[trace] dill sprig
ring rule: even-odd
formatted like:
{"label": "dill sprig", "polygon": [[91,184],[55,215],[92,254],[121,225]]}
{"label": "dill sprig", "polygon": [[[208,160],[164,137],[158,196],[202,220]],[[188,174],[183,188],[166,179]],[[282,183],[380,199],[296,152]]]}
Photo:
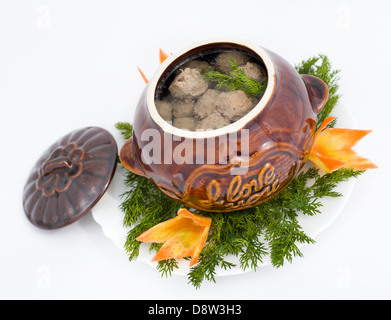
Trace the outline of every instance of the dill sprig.
{"label": "dill sprig", "polygon": [[[330,116],[333,109],[337,103],[341,96],[338,91],[339,89],[339,83],[340,78],[339,76],[340,70],[334,70],[330,61],[328,57],[322,53],[317,56],[315,56],[303,61],[295,66],[296,70],[301,74],[308,74],[316,76],[320,78],[327,84],[329,91],[329,97],[327,103],[319,114],[317,118],[317,130],[320,126],[322,124],[326,117]],[[335,120],[329,124],[328,127],[334,127],[337,121]]]}
{"label": "dill sprig", "polygon": [[[130,172],[126,172],[124,182],[128,190],[120,196],[124,199],[120,206],[121,209],[124,213],[123,225],[126,227],[132,227],[128,233],[126,242],[124,248],[129,255],[129,259],[133,260],[137,258],[139,253],[141,243],[134,239],[138,236],[160,222],[170,219],[176,216],[177,212],[181,205],[177,202],[168,197],[154,186],[144,177],[138,176]],[[163,273],[169,273],[167,271]],[[158,249],[158,247],[153,248]]]}
{"label": "dill sprig", "polygon": [[[335,190],[339,183],[358,177],[364,172],[343,168],[327,174],[321,175],[318,169],[312,167],[299,173],[291,183],[280,193],[266,202],[255,207],[230,214],[224,213],[214,213],[198,210],[197,213],[210,217],[212,221],[210,233],[196,265],[189,270],[188,280],[195,288],[199,288],[205,280],[216,282],[216,268],[228,269],[238,267],[244,270],[250,269],[257,270],[263,263],[266,256],[270,257],[272,265],[277,268],[282,267],[285,262],[292,262],[294,257],[302,257],[303,253],[299,249],[300,244],[312,244],[316,242],[306,234],[300,225],[298,219],[299,215],[315,216],[321,212],[323,197],[342,197],[340,193]],[[175,217],[181,205],[156,188],[148,179],[136,175],[130,172],[126,172],[124,182],[128,190],[122,195],[123,201],[120,208],[124,213],[123,225],[133,227],[129,232],[124,246],[131,261],[139,256],[140,244],[135,238],[156,224]],[[325,107],[318,117],[318,125],[331,113],[339,99],[338,88],[338,71],[333,70],[327,56],[320,55],[301,62],[296,68],[299,73],[315,75],[323,79],[329,87],[330,97]],[[157,270],[164,276],[169,276],[178,266],[177,260],[172,259],[161,261],[157,264]],[[125,123],[115,126],[121,130],[122,135],[128,139],[132,133],[132,125]],[[240,258],[238,266],[228,260],[231,255]],[[150,250],[158,252],[161,244],[150,244]]]}
{"label": "dill sprig", "polygon": [[242,90],[250,96],[258,96],[263,93],[266,89],[266,81],[263,83],[261,83],[248,77],[245,73],[232,58],[228,60],[232,70],[229,75],[221,73],[210,68],[204,69],[202,74],[205,80],[209,81],[214,82],[217,88],[227,89],[231,91]]}
{"label": "dill sprig", "polygon": [[132,135],[133,127],[130,123],[126,122],[119,122],[115,124],[115,127],[121,132],[122,136],[125,140],[128,140]]}

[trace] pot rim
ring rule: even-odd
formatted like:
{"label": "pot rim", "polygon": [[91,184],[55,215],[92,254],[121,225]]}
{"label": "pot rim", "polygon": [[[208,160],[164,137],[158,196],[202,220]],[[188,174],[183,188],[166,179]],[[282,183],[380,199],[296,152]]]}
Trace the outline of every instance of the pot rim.
{"label": "pot rim", "polygon": [[[148,111],[154,122],[166,133],[180,137],[196,139],[210,138],[231,133],[237,132],[242,129],[245,125],[258,115],[265,107],[274,93],[275,85],[275,67],[267,52],[261,47],[253,42],[233,37],[218,37],[211,39],[197,42],[184,48],[166,59],[161,65],[149,83],[147,94],[147,103]],[[217,43],[237,45],[243,47],[256,54],[263,62],[266,68],[268,76],[268,82],[267,87],[263,96],[257,105],[248,113],[240,119],[229,125],[215,130],[199,131],[190,131],[177,128],[165,121],[158,113],[155,103],[155,94],[158,83],[165,71],[179,58],[191,50],[204,46]]]}

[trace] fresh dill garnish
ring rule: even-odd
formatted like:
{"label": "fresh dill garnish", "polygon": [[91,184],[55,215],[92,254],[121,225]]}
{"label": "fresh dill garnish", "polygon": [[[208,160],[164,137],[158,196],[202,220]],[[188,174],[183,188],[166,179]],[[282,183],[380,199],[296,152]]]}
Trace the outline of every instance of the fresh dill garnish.
{"label": "fresh dill garnish", "polygon": [[115,124],[115,126],[116,128],[121,131],[122,137],[126,140],[128,140],[132,135],[133,127],[130,123],[126,122],[119,122]]}
{"label": "fresh dill garnish", "polygon": [[[329,96],[328,100],[326,104],[322,110],[318,115],[317,120],[317,130],[323,122],[331,113],[341,96],[338,91],[339,87],[338,81],[340,80],[339,76],[340,70],[334,70],[328,57],[322,53],[318,55],[303,61],[295,66],[296,70],[301,74],[308,74],[316,76],[323,80],[327,84],[329,91]],[[335,120],[329,124],[328,127],[334,127],[337,121]]]}
{"label": "fresh dill garnish", "polygon": [[[303,257],[298,245],[303,243],[314,244],[314,240],[305,234],[298,220],[299,215],[315,216],[320,213],[323,197],[339,197],[343,196],[335,190],[339,183],[360,176],[364,171],[343,168],[327,174],[321,175],[318,169],[312,167],[299,173],[285,189],[273,198],[258,206],[229,214],[225,213],[214,213],[196,210],[196,213],[212,218],[210,233],[196,265],[189,270],[188,282],[198,289],[205,280],[216,282],[216,268],[228,269],[239,267],[244,270],[250,269],[257,270],[263,263],[265,257],[269,256],[274,267],[279,268],[286,262],[292,262],[294,257]],[[123,201],[120,207],[124,214],[123,225],[132,228],[128,233],[126,242],[124,246],[131,260],[138,258],[141,243],[134,239],[153,226],[176,216],[178,210],[182,205],[164,194],[147,179],[136,175],[130,172],[126,172],[124,182],[128,190],[122,195]],[[332,70],[330,62],[325,55],[320,55],[301,62],[296,68],[299,73],[315,75],[323,79],[328,86],[330,91],[329,101],[318,117],[318,125],[331,113],[339,98],[338,89],[338,70]],[[169,276],[178,266],[177,260],[172,259],[157,262],[157,270],[164,276]],[[126,122],[115,125],[121,132],[124,138],[128,139],[132,133],[132,126]],[[238,257],[240,262],[238,266],[228,260],[230,255]],[[157,252],[160,248],[160,244],[151,244],[150,249]]]}
{"label": "fresh dill garnish", "polygon": [[157,264],[157,270],[161,272],[162,277],[167,277],[172,275],[172,272],[173,270],[178,268],[178,264],[177,260],[173,259],[167,259],[169,260],[158,261]]}
{"label": "fresh dill garnish", "polygon": [[154,186],[151,182],[144,177],[138,176],[130,172],[126,172],[125,177],[125,184],[128,190],[120,196],[124,199],[120,206],[121,209],[124,213],[123,226],[132,228],[128,233],[125,248],[131,260],[137,259],[141,243],[135,239],[142,233],[161,222],[169,219],[175,217],[177,212],[181,205],[177,202],[168,197]]}
{"label": "fresh dill garnish", "polygon": [[230,75],[225,74],[215,71],[210,68],[204,69],[202,73],[205,80],[211,81],[216,83],[217,88],[227,89],[231,91],[242,90],[250,96],[258,96],[263,93],[266,89],[266,82],[261,83],[248,77],[245,73],[232,58],[228,60],[232,70]]}

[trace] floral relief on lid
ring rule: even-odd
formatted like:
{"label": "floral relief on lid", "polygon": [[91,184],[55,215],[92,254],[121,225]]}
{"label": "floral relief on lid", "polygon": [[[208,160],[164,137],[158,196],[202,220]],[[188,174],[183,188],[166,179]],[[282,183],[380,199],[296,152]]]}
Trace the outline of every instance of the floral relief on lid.
{"label": "floral relief on lid", "polygon": [[94,127],[87,127],[72,132],[55,142],[41,157],[33,168],[24,188],[23,201],[25,214],[31,223],[38,227],[45,229],[57,229],[68,225],[78,220],[90,211],[103,195],[107,189],[113,177],[117,163],[117,145],[111,134],[102,128]]}

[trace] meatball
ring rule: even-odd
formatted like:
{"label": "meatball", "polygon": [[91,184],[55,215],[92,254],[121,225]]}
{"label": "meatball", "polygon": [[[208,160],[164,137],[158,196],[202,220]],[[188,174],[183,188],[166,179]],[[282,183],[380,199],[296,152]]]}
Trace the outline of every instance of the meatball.
{"label": "meatball", "polygon": [[201,72],[203,72],[201,71],[210,67],[210,65],[208,62],[200,60],[193,60],[184,64],[177,72],[178,74],[183,70],[187,68],[195,69]]}
{"label": "meatball", "polygon": [[172,105],[168,102],[160,100],[157,100],[155,103],[157,110],[160,116],[166,121],[172,121],[172,109],[173,111]]}
{"label": "meatball", "polygon": [[174,119],[173,124],[173,126],[178,128],[187,130],[194,131],[198,123],[198,122],[195,118],[189,117],[185,117],[181,118],[178,118]]}
{"label": "meatball", "polygon": [[220,128],[226,126],[230,124],[230,121],[226,118],[221,115],[221,113],[214,111],[216,112],[214,112],[210,114],[202,120],[200,122],[197,126],[196,129],[201,130],[199,129],[206,130],[212,130]]}
{"label": "meatball", "polygon": [[220,112],[231,121],[235,121],[246,114],[246,113],[252,109],[254,105],[250,98],[249,98],[245,92],[241,91],[233,91],[231,92],[222,92],[220,95],[220,99],[218,107],[218,111]]}
{"label": "meatball", "polygon": [[225,52],[218,55],[216,59],[216,62],[215,66],[217,70],[225,74],[230,74],[232,71],[229,60],[232,59],[239,65],[237,66],[242,66],[246,64],[249,60],[250,58],[247,56],[241,53],[233,51],[229,52]]}
{"label": "meatball", "polygon": [[221,93],[220,91],[212,89],[208,89],[198,100],[195,106],[194,110],[194,114],[200,118],[202,119],[216,110],[218,106],[219,101],[219,97]]}
{"label": "meatball", "polygon": [[193,99],[198,97],[202,95],[208,88],[208,83],[202,76],[199,70],[196,69],[186,68],[178,75],[174,79],[169,88],[170,92],[175,98],[184,99]]}
{"label": "meatball", "polygon": [[266,70],[256,63],[248,62],[248,63],[241,67],[239,67],[243,70],[247,77],[253,80],[255,80],[259,82],[263,82],[265,80],[266,76]]}

